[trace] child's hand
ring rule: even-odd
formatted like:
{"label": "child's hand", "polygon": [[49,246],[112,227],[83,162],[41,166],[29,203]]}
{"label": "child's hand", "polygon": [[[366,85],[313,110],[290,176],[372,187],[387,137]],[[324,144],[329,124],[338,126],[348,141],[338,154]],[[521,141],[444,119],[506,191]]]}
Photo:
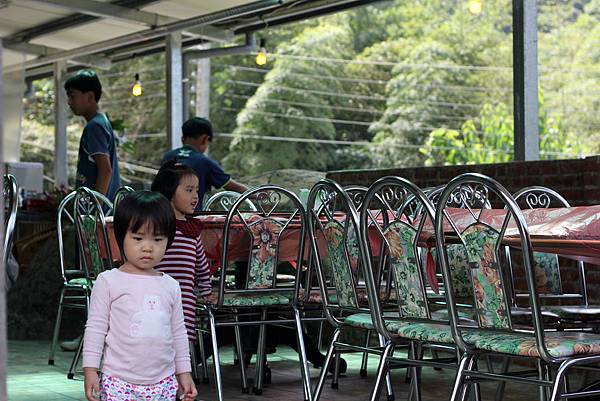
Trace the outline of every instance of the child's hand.
{"label": "child's hand", "polygon": [[177,380],[179,384],[178,394],[182,400],[187,401],[194,401],[197,395],[197,390],[190,373],[188,372],[177,375]]}
{"label": "child's hand", "polygon": [[99,379],[96,367],[94,368],[84,367],[84,386],[86,398],[89,401],[98,401],[98,396],[100,391],[99,388]]}

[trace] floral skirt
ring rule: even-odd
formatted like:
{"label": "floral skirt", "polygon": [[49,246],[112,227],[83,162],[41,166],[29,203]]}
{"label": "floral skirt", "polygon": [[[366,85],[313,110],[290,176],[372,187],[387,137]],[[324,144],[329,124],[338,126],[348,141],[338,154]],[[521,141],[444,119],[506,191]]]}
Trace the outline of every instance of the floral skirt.
{"label": "floral skirt", "polygon": [[118,378],[103,374],[101,378],[100,387],[100,401],[176,401],[178,384],[174,374],[154,384],[146,385],[132,384]]}

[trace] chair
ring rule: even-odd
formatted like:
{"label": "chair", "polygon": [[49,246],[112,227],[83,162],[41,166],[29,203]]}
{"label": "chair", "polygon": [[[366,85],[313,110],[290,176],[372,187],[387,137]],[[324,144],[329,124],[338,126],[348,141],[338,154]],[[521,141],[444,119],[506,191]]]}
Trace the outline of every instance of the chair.
{"label": "chair", "polygon": [[17,199],[18,195],[17,183],[15,177],[10,174],[5,174],[3,178],[3,194],[5,215],[4,216],[4,230],[2,254],[4,266],[7,266],[10,253],[12,250],[14,229],[15,229],[17,213],[18,203]]}
{"label": "chair", "polygon": [[[539,297],[535,283],[534,258],[527,226],[522,213],[514,199],[506,189],[494,179],[476,173],[467,173],[454,178],[443,191],[436,209],[435,226],[436,246],[445,283],[453,338],[462,355],[452,393],[452,400],[465,399],[471,385],[480,380],[514,381],[539,387],[541,399],[546,399],[547,389],[552,388],[550,400],[555,401],[562,397],[576,396],[582,392],[566,390],[565,380],[567,372],[573,368],[590,367],[600,362],[600,335],[579,332],[575,333],[545,332]],[[499,263],[503,237],[509,226],[517,231],[520,239],[531,312],[532,330],[524,330],[514,327],[510,310],[509,289],[503,274],[506,267]],[[476,303],[476,326],[459,322],[451,278],[446,243],[455,240],[467,247],[472,285]],[[466,186],[486,188],[495,198],[497,204],[505,207],[506,214],[493,220],[486,211],[469,206],[467,213],[460,218],[446,204],[452,193]],[[537,364],[537,369],[497,373],[479,369],[477,363],[480,358],[494,355],[513,358],[528,358]],[[552,381],[549,368],[558,368],[556,376]],[[591,391],[587,395],[600,394],[600,391]]]}
{"label": "chair", "polygon": [[[337,388],[339,356],[341,352],[360,352],[381,354],[381,344],[372,348],[368,344],[360,346],[339,341],[340,335],[350,328],[366,329],[367,334],[374,328],[358,326],[352,323],[348,316],[368,313],[370,304],[363,280],[362,251],[358,239],[359,226],[356,207],[349,193],[332,180],[324,179],[315,184],[309,193],[308,202],[309,237],[312,245],[313,263],[319,284],[325,316],[335,329],[313,396],[315,401],[320,398],[326,377],[335,354],[336,358],[332,388]],[[394,398],[390,380],[388,382],[388,400]]]}
{"label": "chair", "polygon": [[129,194],[133,192],[135,192],[134,189],[129,186],[123,186],[118,189],[116,193],[113,201],[112,214],[114,215],[121,200]]}
{"label": "chair", "polygon": [[[58,308],[49,355],[48,364],[54,366],[54,358],[57,344],[58,344],[63,313],[64,309],[72,309],[87,310],[91,288],[88,284],[81,260],[77,260],[71,266],[65,258],[64,245],[64,233],[72,229],[76,235],[74,211],[75,190],[64,197],[58,207],[57,214],[57,235],[59,255],[59,263],[61,274],[63,281]],[[111,202],[103,195],[94,191],[93,194],[105,208],[112,208]],[[81,254],[76,251],[76,259],[80,259]],[[75,250],[79,250],[78,245]]]}
{"label": "chair", "polygon": [[[533,251],[536,281],[541,299],[556,300],[574,300],[579,301],[579,305],[559,306],[549,306],[544,308],[559,316],[561,328],[566,324],[576,327],[582,323],[590,324],[595,323],[600,323],[600,306],[589,306],[585,273],[585,264],[581,261],[576,262],[579,275],[579,293],[564,293],[560,273],[559,259],[557,255]],[[512,196],[522,209],[548,208],[555,207],[571,207],[568,201],[557,192],[549,188],[541,186],[532,186],[521,189]],[[526,297],[528,293],[519,293],[514,287],[514,271],[510,248],[506,247],[506,253],[510,268],[511,278],[511,293],[516,307],[518,299]]]}
{"label": "chair", "polygon": [[[206,201],[203,210],[212,211],[229,211],[233,205],[234,205],[241,195],[240,193],[232,191],[222,191],[214,194]],[[250,199],[246,199],[244,203],[248,211],[257,211],[256,207]]]}
{"label": "chair", "polygon": [[[351,316],[347,319],[355,324],[375,329],[383,339],[384,349],[380,359],[376,380],[371,395],[371,401],[378,400],[383,384],[383,378],[391,368],[409,368],[411,377],[410,394],[417,400],[421,399],[420,369],[426,367],[456,369],[455,357],[439,358],[433,350],[455,351],[450,328],[447,320],[436,318],[432,312],[427,292],[428,282],[422,259],[419,255],[419,248],[430,235],[433,219],[433,205],[422,191],[411,182],[400,177],[384,177],[372,184],[365,198],[359,221],[361,246],[364,250],[365,275],[370,305],[370,312]],[[381,242],[377,268],[372,267],[374,259],[371,254],[373,247],[368,245],[375,240],[373,230]],[[397,346],[409,344],[406,358],[393,354]],[[389,271],[388,280],[379,280],[376,274],[387,267]],[[424,358],[423,348],[431,348],[432,358]]]}
{"label": "chair", "polygon": [[[221,266],[228,266],[231,261],[228,255],[230,235],[236,231],[245,233],[250,245],[248,267],[242,280],[237,281],[234,286],[227,284],[225,273],[221,272],[218,292],[198,301],[198,338],[201,332],[208,332],[211,338],[218,400],[223,400],[223,393],[216,327],[233,326],[236,331],[237,350],[244,392],[248,392],[243,354],[239,331],[240,326],[259,326],[256,375],[253,391],[257,395],[262,393],[263,373],[266,359],[265,334],[267,324],[290,325],[294,328],[299,347],[299,358],[305,399],[310,400],[310,378],[304,348],[303,333],[300,316],[297,306],[301,269],[297,268],[293,282],[279,283],[276,276],[279,264],[281,238],[294,232],[298,233],[293,260],[297,266],[301,266],[304,255],[304,245],[306,225],[306,213],[298,197],[286,189],[272,185],[266,185],[247,191],[238,198],[227,215],[224,228]],[[259,210],[248,212],[240,211],[250,198]],[[282,205],[287,205],[287,210],[282,210]]]}
{"label": "chair", "polygon": [[[89,296],[96,278],[100,273],[113,267],[113,259],[110,248],[103,209],[103,204],[109,209],[110,202],[107,203],[93,191],[85,187],[81,187],[75,191],[73,206],[73,215],[78,241],[79,259],[85,275],[84,283],[86,291],[85,299],[86,305],[86,312],[89,307]],[[67,377],[70,379],[74,378],[75,370],[80,358],[83,345],[83,341],[81,341],[70,367]],[[101,243],[104,247],[105,255],[103,256],[101,250]]]}

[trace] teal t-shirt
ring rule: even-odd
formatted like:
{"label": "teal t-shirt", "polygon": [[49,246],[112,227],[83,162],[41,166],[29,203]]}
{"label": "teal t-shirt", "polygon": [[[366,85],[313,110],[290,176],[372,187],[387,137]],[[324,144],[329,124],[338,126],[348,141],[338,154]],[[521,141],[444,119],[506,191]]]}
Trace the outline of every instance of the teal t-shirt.
{"label": "teal t-shirt", "polygon": [[95,190],[98,173],[97,165],[93,157],[94,155],[103,154],[109,157],[112,169],[112,175],[108,190],[107,196],[112,202],[116,193],[120,186],[120,179],[115,137],[110,122],[104,113],[97,113],[85,126],[81,137],[78,156],[76,183],[76,188],[84,186]]}

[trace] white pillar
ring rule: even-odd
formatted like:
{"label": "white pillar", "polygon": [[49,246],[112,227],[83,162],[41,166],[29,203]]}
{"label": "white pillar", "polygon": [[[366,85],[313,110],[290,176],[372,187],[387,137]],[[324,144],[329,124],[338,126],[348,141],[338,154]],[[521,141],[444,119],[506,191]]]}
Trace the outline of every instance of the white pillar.
{"label": "white pillar", "polygon": [[[196,74],[195,115],[200,117],[209,118],[210,116],[210,86],[211,66],[211,62],[210,58],[202,58],[197,60]],[[210,49],[210,44],[206,45],[206,49]]]}
{"label": "white pillar", "polygon": [[55,185],[58,189],[62,185],[67,186],[68,182],[67,135],[67,101],[66,92],[63,87],[66,71],[66,61],[59,61],[54,64],[54,88],[55,92],[54,113],[55,152],[54,165],[54,173]]}
{"label": "white pillar", "polygon": [[170,150],[181,146],[181,130],[183,115],[183,86],[182,82],[183,78],[182,59],[182,41],[181,32],[175,32],[166,36],[166,70],[167,92],[167,143]]}

